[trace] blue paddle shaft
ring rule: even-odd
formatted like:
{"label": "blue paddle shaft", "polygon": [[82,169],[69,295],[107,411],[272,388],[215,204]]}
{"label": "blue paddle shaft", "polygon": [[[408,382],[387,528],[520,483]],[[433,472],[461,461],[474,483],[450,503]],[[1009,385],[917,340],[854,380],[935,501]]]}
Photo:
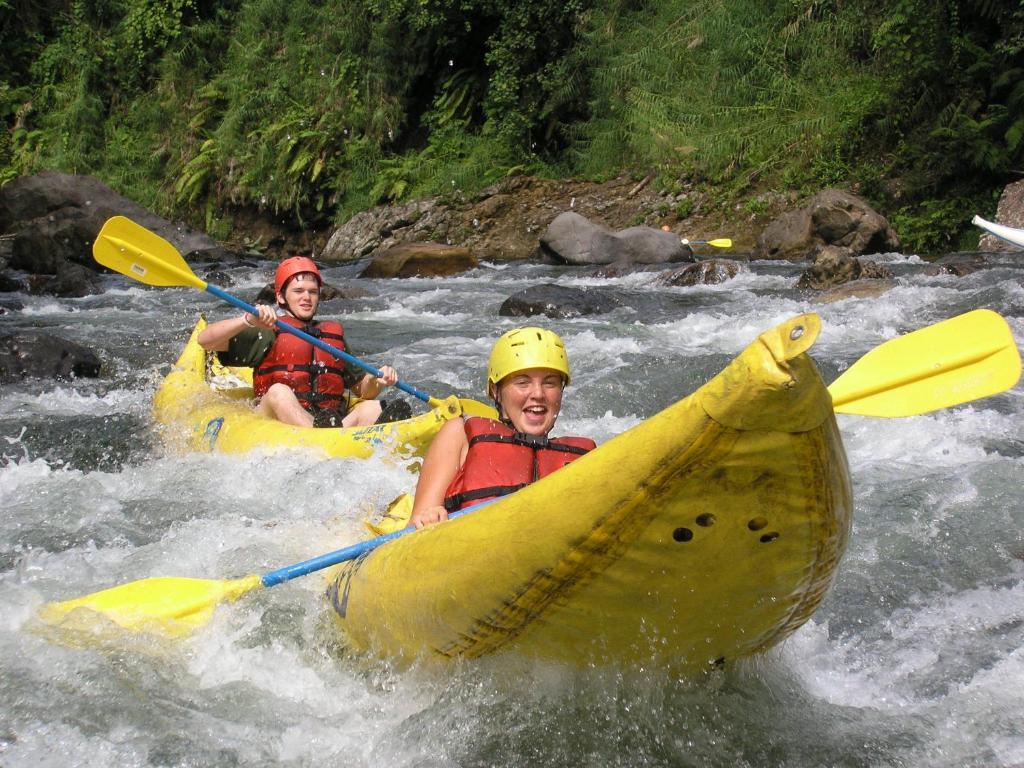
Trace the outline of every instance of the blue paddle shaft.
{"label": "blue paddle shaft", "polygon": [[[416,530],[412,525],[403,529],[329,553],[266,573],[260,578],[264,587],[270,587],[319,570],[357,558],[394,539]],[[491,503],[491,499],[449,514],[449,520],[453,519]]]}
{"label": "blue paddle shaft", "polygon": [[[353,364],[365,371],[378,378],[382,377],[382,371],[367,363],[315,337],[289,325],[277,319],[276,328],[296,336],[329,354]],[[258,317],[258,310],[253,306],[214,285],[207,284],[205,290],[215,296],[253,315]],[[430,396],[424,392],[402,381],[398,381],[395,386],[401,390],[425,402],[430,403]]]}

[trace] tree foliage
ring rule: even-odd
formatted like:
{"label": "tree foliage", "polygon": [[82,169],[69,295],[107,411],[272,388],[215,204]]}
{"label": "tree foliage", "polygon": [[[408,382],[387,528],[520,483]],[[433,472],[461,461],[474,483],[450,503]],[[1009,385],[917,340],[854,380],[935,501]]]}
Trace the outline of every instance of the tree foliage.
{"label": "tree foliage", "polygon": [[766,185],[811,190],[824,184],[852,186],[912,222],[916,202],[931,225],[942,200],[982,200],[1021,170],[1024,146],[1024,9],[1018,0],[663,0],[345,0],[228,0],[0,0],[0,113],[7,128],[0,140],[0,181],[47,167],[94,174],[147,205],[188,215],[212,230],[225,225],[236,206],[258,207],[301,223],[342,218],[370,205],[415,195],[471,192],[515,167],[540,173],[603,176],[655,169],[666,186],[685,176],[717,184],[722,198]]}

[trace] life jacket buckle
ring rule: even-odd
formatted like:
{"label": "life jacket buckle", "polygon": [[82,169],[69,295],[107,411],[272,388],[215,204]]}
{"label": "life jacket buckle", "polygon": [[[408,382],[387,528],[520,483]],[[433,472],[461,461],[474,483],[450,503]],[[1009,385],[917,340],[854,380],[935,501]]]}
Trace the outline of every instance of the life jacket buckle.
{"label": "life jacket buckle", "polygon": [[550,439],[545,435],[534,435],[521,432],[516,432],[513,438],[515,441],[525,445],[535,450],[540,449],[548,448],[550,444]]}

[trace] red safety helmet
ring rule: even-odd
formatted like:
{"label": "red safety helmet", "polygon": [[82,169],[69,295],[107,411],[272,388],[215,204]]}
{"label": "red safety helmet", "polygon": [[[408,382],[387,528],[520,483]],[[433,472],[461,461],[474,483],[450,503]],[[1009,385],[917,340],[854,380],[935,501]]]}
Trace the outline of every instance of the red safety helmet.
{"label": "red safety helmet", "polygon": [[274,285],[276,293],[283,293],[287,282],[296,275],[302,273],[312,273],[320,286],[323,282],[319,270],[311,258],[302,256],[293,256],[282,261],[276,269]]}

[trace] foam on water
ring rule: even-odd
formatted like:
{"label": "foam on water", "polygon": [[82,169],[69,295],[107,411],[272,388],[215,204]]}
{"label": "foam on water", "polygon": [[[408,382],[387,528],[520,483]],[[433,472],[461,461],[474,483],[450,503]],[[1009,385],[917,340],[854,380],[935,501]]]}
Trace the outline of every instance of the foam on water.
{"label": "foam on water", "polygon": [[[470,314],[454,312],[444,309],[432,310],[414,306],[398,305],[392,305],[385,309],[368,312],[363,315],[366,319],[372,318],[376,322],[391,320],[415,320],[423,323],[434,329],[442,329],[446,327],[456,327],[472,319]],[[353,317],[357,318],[361,316],[357,314]]]}
{"label": "foam on water", "polygon": [[1014,435],[1014,429],[1020,426],[1019,420],[1009,419],[1004,414],[977,406],[964,406],[954,411],[946,411],[902,419],[876,419],[869,417],[840,415],[839,419],[849,459],[853,467],[883,466],[894,463],[906,463],[910,469],[915,466],[922,468],[957,467],[966,462],[983,460],[988,454],[986,443],[993,438]]}
{"label": "foam on water", "polygon": [[763,332],[808,310],[797,302],[785,299],[761,301],[762,311],[745,317],[729,317],[713,312],[695,312],[683,319],[653,325],[648,328],[659,333],[658,348],[662,350],[673,350],[684,354],[709,353],[735,355],[744,349]]}
{"label": "foam on water", "polygon": [[7,413],[17,413],[32,417],[44,415],[57,416],[86,414],[96,416],[127,412],[140,413],[151,409],[151,393],[132,389],[113,389],[100,393],[86,392],[72,386],[57,385],[51,389],[34,393],[13,391],[0,394],[0,409]]}
{"label": "foam on water", "polygon": [[[43,604],[154,575],[230,578],[276,569],[349,544],[362,536],[362,519],[416,484],[406,461],[331,461],[313,453],[175,454],[144,444],[112,463],[44,453],[29,438],[88,444],[96,452],[126,429],[145,430],[150,397],[199,311],[223,308],[197,291],[118,286],[99,297],[70,302],[31,299],[28,312],[0,317],[4,325],[74,316],[76,339],[94,333],[110,367],[102,383],[76,381],[47,387],[43,394],[16,385],[0,393],[6,426],[0,436],[0,660],[0,761],[5,767],[143,765],[462,765],[1015,766],[1024,762],[1021,735],[1024,646],[1024,389],[940,413],[900,420],[839,416],[856,495],[853,537],[833,589],[814,618],[778,650],[698,680],[681,680],[661,669],[571,668],[516,657],[399,668],[354,653],[335,630],[323,596],[325,574],[312,574],[219,607],[212,620],[184,642],[88,637],[66,645],[33,629],[35,612]],[[404,378],[438,397],[453,393],[481,400],[487,354],[497,334],[526,322],[552,327],[565,338],[575,372],[557,433],[590,434],[602,443],[689,392],[767,329],[805,310],[821,313],[824,330],[812,353],[823,371],[840,371],[873,346],[901,333],[981,305],[1003,311],[1019,340],[1024,334],[1024,295],[1014,263],[961,278],[921,276],[918,257],[884,256],[900,275],[885,298],[817,304],[792,288],[799,266],[749,263],[734,281],[689,289],[658,286],[646,272],[600,281],[559,266],[490,264],[456,279],[375,282],[385,309],[361,309],[342,318],[357,349],[385,350]],[[497,317],[496,308],[513,292],[544,282],[624,291],[645,310],[560,320]],[[261,287],[266,274],[255,272],[235,285]]]}
{"label": "foam on water", "polygon": [[1018,569],[1015,583],[1006,587],[982,587],[951,595],[921,596],[913,608],[901,608],[885,619],[878,634],[830,637],[827,625],[812,621],[784,646],[782,658],[808,692],[828,705],[881,714],[915,736],[913,746],[896,752],[903,764],[938,766],[973,765],[1012,765],[1024,748],[1024,737],[1019,728],[1019,691],[1024,684],[1024,657],[1020,645],[1024,640],[1024,569]]}

